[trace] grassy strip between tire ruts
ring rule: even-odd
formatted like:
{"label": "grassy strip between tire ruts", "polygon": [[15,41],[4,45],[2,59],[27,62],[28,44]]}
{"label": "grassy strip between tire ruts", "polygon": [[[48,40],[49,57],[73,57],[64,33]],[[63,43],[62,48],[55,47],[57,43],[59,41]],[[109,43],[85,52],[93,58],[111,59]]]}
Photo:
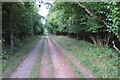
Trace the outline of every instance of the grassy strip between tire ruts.
{"label": "grassy strip between tire ruts", "polygon": [[[53,64],[51,58],[50,51],[48,54],[49,57],[48,62],[48,73],[50,76],[50,78],[54,78],[54,73]],[[48,45],[48,39],[47,41],[47,47]],[[48,46],[48,50],[51,50],[49,48]]]}
{"label": "grassy strip between tire ruts", "polygon": [[[36,62],[33,69],[30,77],[33,78],[40,78],[40,68],[41,64],[42,56],[44,49],[44,43],[46,39],[44,39],[44,40],[39,51],[38,58],[37,56]],[[49,58],[48,56],[49,60],[48,58],[48,74],[50,75],[50,79],[51,78],[55,77],[53,75],[54,71],[52,65],[51,56],[50,58],[50,53],[48,53]],[[47,45],[48,47],[48,42]],[[47,42],[47,41],[46,40],[46,42]],[[49,49],[48,48],[48,50],[49,50]]]}
{"label": "grassy strip between tire ruts", "polygon": [[44,47],[44,40],[43,40],[42,44],[38,52],[38,55],[35,61],[35,64],[33,68],[32,73],[31,72],[30,78],[39,78],[40,76],[40,65],[43,51]]}
{"label": "grassy strip between tire ruts", "polygon": [[120,77],[118,75],[118,64],[120,60],[119,61],[118,53],[112,49],[105,47],[98,46],[87,42],[74,39],[72,39],[66,36],[55,36],[51,35],[51,37],[65,49],[71,53],[72,53],[72,54],[79,62],[80,63],[87,69],[91,71],[93,75],[97,78],[116,78]]}
{"label": "grassy strip between tire ruts", "polygon": [[17,52],[8,59],[3,61],[2,64],[2,73],[3,77],[6,77],[10,75],[11,72],[12,74],[12,72],[21,62],[22,61],[24,60],[25,56],[27,56],[30,50],[37,44],[41,37],[40,35],[39,37],[33,38],[29,38],[31,39],[27,41],[29,42],[25,43],[27,44],[25,45]]}

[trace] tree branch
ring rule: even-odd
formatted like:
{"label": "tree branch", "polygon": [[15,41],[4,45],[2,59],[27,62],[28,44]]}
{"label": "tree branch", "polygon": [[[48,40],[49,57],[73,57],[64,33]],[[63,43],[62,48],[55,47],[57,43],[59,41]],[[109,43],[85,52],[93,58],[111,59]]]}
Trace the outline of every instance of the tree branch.
{"label": "tree branch", "polygon": [[96,15],[86,8],[87,7],[83,5],[78,1],[80,0],[76,0],[80,7],[84,8],[87,13],[91,15],[89,16],[93,16],[95,19],[99,19],[100,20],[107,26],[107,22],[103,20],[101,20],[101,18]]}
{"label": "tree branch", "polygon": [[113,46],[120,54],[120,50],[115,46],[115,42],[113,41],[112,40]]}

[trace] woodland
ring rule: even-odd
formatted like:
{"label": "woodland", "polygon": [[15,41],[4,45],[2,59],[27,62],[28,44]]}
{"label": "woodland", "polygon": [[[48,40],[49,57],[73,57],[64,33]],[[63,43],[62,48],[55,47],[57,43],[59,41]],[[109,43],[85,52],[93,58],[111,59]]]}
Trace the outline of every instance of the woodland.
{"label": "woodland", "polygon": [[[96,76],[102,78],[120,77],[117,73],[117,72],[119,68],[119,64],[120,58],[119,60],[120,48],[120,2],[80,2],[76,0],[76,2],[55,2],[51,3],[47,2],[46,3],[42,2],[39,2],[39,5],[34,2],[2,2],[2,37],[2,56],[3,64],[2,66],[3,76],[9,75],[20,63],[20,61],[23,61],[25,56],[32,50],[36,52],[36,54],[39,53],[43,53],[43,49],[48,55],[46,56],[50,56],[52,54],[49,54],[50,50],[53,55],[55,52],[51,50],[56,50],[56,54],[58,55],[58,59],[64,59],[62,58],[57,53],[59,48],[55,46],[54,47],[55,43],[51,40],[54,39],[58,43],[65,49],[71,52],[76,58],[74,59],[78,59],[79,63],[81,62],[86,67]],[[38,13],[39,12],[41,7],[41,3],[44,3],[44,5],[47,5],[47,9],[49,9],[48,14],[46,17],[43,16]],[[37,64],[33,72],[35,72],[34,76],[39,75],[39,74],[38,70],[40,65],[41,54],[39,54],[39,58],[35,57],[34,56],[35,60],[37,58],[36,64]],[[42,43],[42,48],[40,48],[35,49],[34,47],[40,39],[44,41],[44,46],[42,42],[41,45]],[[31,57],[29,60],[33,61],[34,64],[36,62],[30,59],[34,59]],[[46,36],[43,39],[42,36]],[[52,38],[48,38],[48,37],[48,36]],[[41,51],[37,51],[37,50],[41,50]],[[65,55],[64,51],[63,55]],[[67,57],[69,58],[69,54]],[[61,52],[62,53],[62,50],[60,50]],[[42,22],[45,21],[45,23]],[[51,63],[52,65],[52,60]]]}

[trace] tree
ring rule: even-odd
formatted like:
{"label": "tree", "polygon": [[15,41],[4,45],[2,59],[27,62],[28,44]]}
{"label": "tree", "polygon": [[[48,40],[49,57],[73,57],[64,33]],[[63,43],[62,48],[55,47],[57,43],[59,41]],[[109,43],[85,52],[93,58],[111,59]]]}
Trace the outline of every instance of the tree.
{"label": "tree", "polygon": [[43,33],[42,29],[43,31],[43,26],[41,21],[42,17],[42,16],[38,14],[38,8],[37,8],[35,3],[33,1],[32,3],[26,2],[17,2],[11,3],[13,2],[9,2],[5,3],[2,3],[2,8],[3,6],[2,10],[3,12],[2,17],[3,17],[2,19],[3,23],[2,27],[3,25],[3,31],[2,35],[3,39],[3,43],[5,46],[10,45],[12,50],[14,47],[14,43],[15,45],[16,40],[19,40],[17,39],[22,40],[26,38],[24,37],[29,37],[29,35],[33,35],[32,36],[35,34],[41,34]]}
{"label": "tree", "polygon": [[97,3],[99,2],[93,3],[95,2],[88,2],[90,3],[85,2],[81,2],[77,1],[78,2],[69,3],[71,2],[65,2],[53,3],[52,7],[50,9],[49,14],[47,18],[48,19],[46,24],[49,31],[55,34],[62,34],[69,35],[73,37],[75,37],[79,39],[90,41],[95,44],[97,45],[104,46],[109,46],[110,43],[112,43],[112,40],[117,40],[119,39],[120,31],[119,23],[120,19],[118,13],[119,15],[119,9],[120,9],[119,5],[120,3],[118,2],[106,2],[108,3],[103,2]]}

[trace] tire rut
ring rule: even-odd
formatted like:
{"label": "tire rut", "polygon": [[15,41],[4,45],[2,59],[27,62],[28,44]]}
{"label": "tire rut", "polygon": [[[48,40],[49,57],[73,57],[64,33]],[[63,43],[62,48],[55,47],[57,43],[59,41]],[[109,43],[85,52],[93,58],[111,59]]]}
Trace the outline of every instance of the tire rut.
{"label": "tire rut", "polygon": [[61,53],[62,52],[58,50],[57,47],[55,47],[47,35],[48,43],[48,44],[50,51],[52,61],[54,70],[54,74],[55,78],[76,78],[77,77],[69,63],[67,61],[64,57],[65,56]]}
{"label": "tire rut", "polygon": [[56,46],[56,48],[57,46],[59,50],[62,51],[63,55],[65,55],[67,58],[68,56],[68,58],[79,70],[79,71],[83,73],[86,78],[95,78],[91,72],[81,65],[78,61],[72,54],[65,50],[55,41],[51,38],[50,38],[52,41]]}
{"label": "tire rut", "polygon": [[49,51],[46,39],[45,38],[44,45],[44,49],[43,53],[42,58],[40,69],[40,77],[43,78],[51,78],[52,75],[50,75],[51,71],[50,73],[49,66],[50,66],[52,65],[49,65],[50,57]]}

